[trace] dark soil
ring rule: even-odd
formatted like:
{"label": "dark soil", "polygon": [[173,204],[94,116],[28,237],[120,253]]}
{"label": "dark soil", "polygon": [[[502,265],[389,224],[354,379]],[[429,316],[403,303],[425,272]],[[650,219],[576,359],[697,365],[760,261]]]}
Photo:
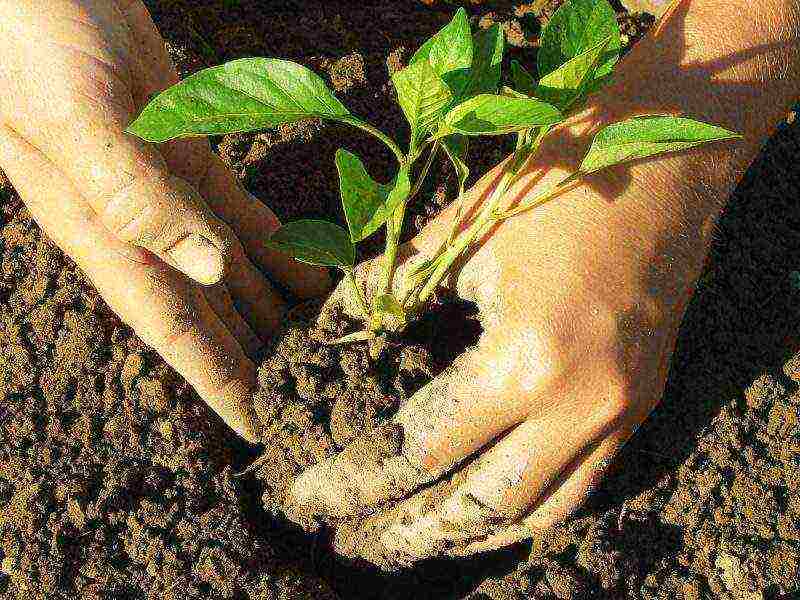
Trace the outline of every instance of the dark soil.
{"label": "dark soil", "polygon": [[[408,572],[388,574],[332,553],[329,533],[306,534],[280,517],[284,489],[297,469],[322,459],[393,412],[404,398],[452,357],[423,350],[433,331],[424,324],[407,344],[330,350],[299,316],[279,340],[260,373],[259,413],[272,435],[260,476],[235,477],[263,452],[240,443],[170,369],[111,314],[81,273],[39,231],[7,182],[0,176],[0,598],[196,599],[425,598],[793,598],[800,596],[800,255],[800,186],[794,166],[800,156],[800,131],[795,123],[781,127],[731,199],[709,265],[685,319],[663,402],[623,451],[612,474],[577,517],[532,543],[466,561],[435,561]],[[454,7],[449,2],[313,2],[149,0],[149,6],[183,73],[240,56],[280,56],[300,61],[326,75],[351,109],[393,131],[403,131],[402,116],[394,105],[387,73],[448,19]],[[389,156],[370,140],[345,128],[312,122],[257,135],[228,136],[215,142],[221,154],[251,189],[287,219],[323,215],[341,219],[333,154],[342,142],[365,158],[371,172],[388,180]],[[502,22],[514,46],[510,54],[530,64],[540,25],[527,4],[498,0],[467,5],[479,23]],[[413,216],[410,234],[437,210],[454,183],[443,163]],[[494,140],[474,145],[474,172],[482,173],[508,149]],[[632,41],[646,22],[622,17]],[[363,251],[367,257],[381,246],[377,238]]]}

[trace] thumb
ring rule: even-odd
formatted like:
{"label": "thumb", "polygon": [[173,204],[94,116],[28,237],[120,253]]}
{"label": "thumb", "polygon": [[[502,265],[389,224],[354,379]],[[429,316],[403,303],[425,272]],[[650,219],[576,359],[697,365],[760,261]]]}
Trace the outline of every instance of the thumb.
{"label": "thumb", "polygon": [[[131,46],[125,28],[109,26],[117,17],[102,2],[91,15],[65,14],[71,18],[43,21],[33,12],[20,11],[11,30],[22,32],[3,47],[3,59],[9,70],[0,72],[0,83],[10,87],[10,97],[0,100],[0,113],[7,124],[22,138],[45,154],[82,194],[104,225],[121,240],[149,250],[199,283],[212,284],[222,279],[232,236],[226,225],[214,216],[195,188],[171,173],[164,158],[156,148],[124,131],[137,113],[132,93],[137,83],[131,80],[129,65],[136,60],[136,49]],[[16,72],[31,73],[31,77],[12,80],[4,75]],[[41,40],[61,40],[57,52]],[[74,6],[64,6],[63,11],[78,11]]]}
{"label": "thumb", "polygon": [[157,175],[134,178],[126,185],[96,205],[103,224],[113,233],[122,240],[147,249],[200,284],[214,284],[222,279],[233,241],[233,235],[229,228],[214,215],[196,190],[186,180],[167,174],[156,164]]}

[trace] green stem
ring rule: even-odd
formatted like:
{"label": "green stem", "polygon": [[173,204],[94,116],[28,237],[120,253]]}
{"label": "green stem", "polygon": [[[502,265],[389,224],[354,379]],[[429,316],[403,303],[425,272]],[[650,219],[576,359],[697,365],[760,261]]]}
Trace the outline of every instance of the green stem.
{"label": "green stem", "polygon": [[386,221],[386,246],[384,254],[382,277],[379,295],[388,294],[391,288],[393,274],[399,243],[399,237],[400,227],[396,225],[399,221],[401,225],[405,215],[405,210],[406,204],[404,200],[397,207],[394,212]]}
{"label": "green stem", "polygon": [[395,155],[398,161],[401,166],[405,165],[407,158],[398,145],[386,134],[377,128],[368,123],[361,120],[353,116],[348,116],[337,119],[338,121],[358,128],[372,135],[384,143]]}
{"label": "green stem", "polygon": [[369,311],[363,294],[355,279],[353,268],[346,268],[348,269],[343,269],[346,281],[348,281],[358,305],[363,314],[365,320],[369,321]]}
{"label": "green stem", "polygon": [[[398,205],[393,214],[386,222],[386,246],[385,250],[380,294],[388,294],[392,286],[392,281],[400,237],[407,207],[410,201],[420,190],[438,152],[440,145],[438,141],[433,146],[417,180],[406,198]],[[419,154],[412,148],[408,156],[413,159]]]}
{"label": "green stem", "polygon": [[463,208],[465,191],[463,183],[459,183],[459,193],[456,201],[457,203],[456,212],[451,223],[450,229],[445,245],[448,246],[452,245],[460,224],[461,215]]}
{"label": "green stem", "polygon": [[411,190],[405,202],[406,203],[410,202],[419,192],[428,174],[441,145],[439,141],[437,141],[432,148],[424,166],[423,167],[417,180]]}
{"label": "green stem", "polygon": [[491,218],[502,198],[508,189],[516,174],[513,170],[506,170],[500,181],[478,217],[467,230],[458,237],[453,244],[445,250],[436,268],[421,289],[410,311],[414,311],[418,305],[423,304],[428,300],[459,256],[472,244],[484,226]]}
{"label": "green stem", "polygon": [[548,188],[532,199],[521,204],[497,216],[496,221],[504,220],[544,204],[567,189],[570,186],[575,184],[582,174],[579,171],[566,177],[556,184]]}
{"label": "green stem", "polygon": [[[475,241],[481,237],[496,223],[502,218],[496,211],[505,193],[516,183],[529,160],[538,150],[544,138],[550,132],[550,127],[541,127],[532,143],[526,143],[527,136],[520,135],[517,147],[502,176],[500,181],[478,216],[469,228],[445,248],[436,268],[421,288],[413,304],[409,310],[414,311],[420,304],[424,304],[433,293],[454,263]],[[405,299],[410,301],[410,296]]]}

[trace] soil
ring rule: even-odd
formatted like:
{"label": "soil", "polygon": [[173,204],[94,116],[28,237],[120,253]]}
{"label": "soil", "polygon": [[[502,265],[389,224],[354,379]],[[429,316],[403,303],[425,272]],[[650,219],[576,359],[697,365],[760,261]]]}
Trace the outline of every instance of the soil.
{"label": "soil", "polygon": [[[325,529],[305,533],[282,516],[284,492],[293,475],[368,431],[389,452],[402,442],[401,432],[380,425],[400,403],[481,333],[464,307],[443,302],[438,316],[420,324],[400,346],[329,348],[321,340],[349,325],[341,318],[314,329],[300,310],[273,346],[259,373],[258,415],[269,425],[270,445],[254,449],[241,442],[151,350],[111,313],[75,265],[42,236],[7,181],[0,174],[0,598],[195,599],[394,598],[509,599],[528,598],[800,598],[800,269],[795,249],[800,247],[800,182],[794,166],[800,154],[800,129],[795,121],[779,128],[730,200],[709,264],[686,315],[663,401],[621,453],[611,474],[578,515],[540,538],[501,552],[462,561],[431,561],[412,570],[388,573],[352,558],[362,541],[345,525],[336,537]],[[279,56],[297,60],[326,75],[350,109],[394,131],[404,130],[387,77],[419,43],[445,23],[454,6],[448,2],[302,2],[149,0],[149,6],[183,74],[240,56]],[[265,199],[286,220],[314,215],[340,218],[333,153],[344,138],[377,177],[389,178],[390,157],[369,139],[337,126],[308,122],[269,133],[220,137],[214,145],[253,193]],[[480,25],[501,22],[512,44],[511,56],[532,64],[539,25],[531,4],[499,0],[467,3]],[[433,200],[416,205],[410,235],[438,210],[455,185],[445,164],[439,164],[426,196]],[[492,139],[474,145],[473,172],[482,173],[509,149]],[[651,21],[621,15],[627,37],[633,42]],[[456,338],[446,352],[428,352],[427,340]],[[237,476],[264,452],[267,458],[252,473]],[[376,237],[361,256],[375,254],[382,241]]]}

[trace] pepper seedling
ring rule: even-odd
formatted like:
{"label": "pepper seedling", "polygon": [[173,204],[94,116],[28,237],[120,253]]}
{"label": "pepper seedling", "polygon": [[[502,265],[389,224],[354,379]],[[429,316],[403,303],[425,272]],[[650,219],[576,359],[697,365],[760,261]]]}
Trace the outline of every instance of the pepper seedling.
{"label": "pepper seedling", "polygon": [[[386,184],[373,180],[359,157],[342,147],[335,156],[346,228],[321,220],[302,220],[283,225],[265,243],[311,265],[341,268],[364,315],[365,330],[347,337],[345,341],[369,339],[392,323],[402,325],[421,310],[458,258],[501,221],[553,199],[588,174],[620,164],[740,136],[721,127],[674,115],[647,115],[610,124],[597,133],[578,171],[510,210],[501,210],[501,201],[536,154],[545,138],[610,80],[622,47],[616,15],[608,0],[569,0],[554,13],[541,33],[537,62],[538,80],[516,60],[510,64],[510,86],[500,86],[505,43],[499,25],[472,33],[466,10],[459,9],[450,23],[419,47],[406,66],[392,75],[398,103],[410,126],[409,142],[405,149],[382,130],[352,114],[317,75],[300,64],[273,58],[244,58],[198,72],[154,98],[127,130],[149,142],[162,142],[181,137],[254,131],[311,118],[342,122],[372,134],[392,151],[397,161],[396,175]],[[456,201],[462,204],[469,173],[467,157],[469,137],[516,134],[516,149],[504,166],[497,186],[466,228],[462,228],[460,207],[447,238],[436,253],[422,260],[406,274],[400,298],[392,293],[396,258],[407,207],[420,189],[437,154],[442,150],[453,165],[460,185]],[[354,278],[355,245],[373,234],[385,226],[386,242],[380,283],[374,298],[366,299]]]}

